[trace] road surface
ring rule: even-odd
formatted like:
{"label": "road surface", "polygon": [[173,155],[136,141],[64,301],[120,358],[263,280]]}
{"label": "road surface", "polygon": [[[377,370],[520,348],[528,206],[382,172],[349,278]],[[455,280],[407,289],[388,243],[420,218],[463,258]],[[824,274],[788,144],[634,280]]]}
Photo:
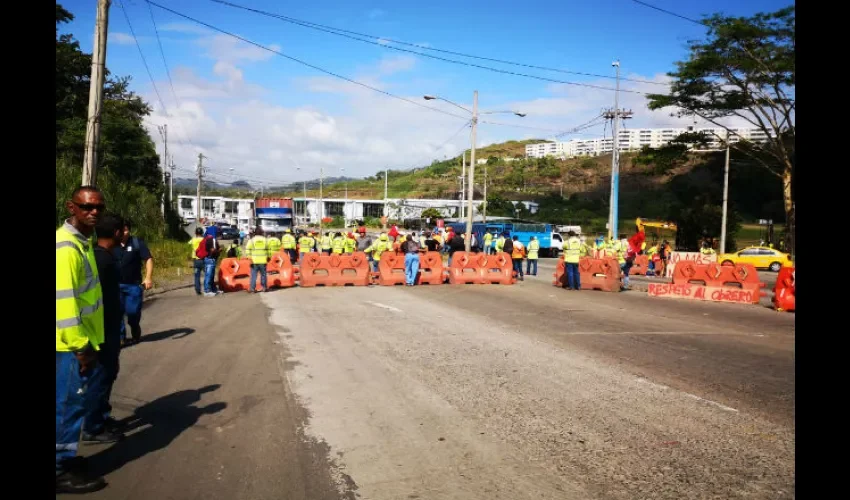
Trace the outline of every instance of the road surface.
{"label": "road surface", "polygon": [[639,293],[570,292],[551,286],[551,270],[513,286],[353,287],[280,290],[256,296],[240,293],[205,299],[186,289],[162,295],[146,307],[143,320],[147,341],[122,352],[122,371],[114,393],[119,418],[135,414],[144,423],[123,443],[82,448],[112,484],[94,498],[481,499],[794,498],[794,471],[794,315],[761,307],[658,299]]}

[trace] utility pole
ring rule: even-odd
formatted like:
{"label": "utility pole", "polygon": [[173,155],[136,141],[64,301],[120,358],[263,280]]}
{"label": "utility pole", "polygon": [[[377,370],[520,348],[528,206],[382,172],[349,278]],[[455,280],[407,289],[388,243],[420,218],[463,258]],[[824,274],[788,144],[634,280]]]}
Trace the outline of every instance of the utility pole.
{"label": "utility pole", "polygon": [[384,217],[388,217],[388,168],[385,168],[385,181],[384,204]]}
{"label": "utility pole", "polygon": [[82,185],[95,185],[97,170],[97,151],[99,143],[105,69],[108,23],[108,13],[111,0],[98,0],[92,59],[92,66],[90,82],[90,90],[85,141],[84,159],[82,173]]}
{"label": "utility pole", "polygon": [[614,104],[613,110],[609,110],[603,114],[604,117],[613,121],[612,131],[613,135],[612,144],[612,167],[611,186],[609,210],[608,234],[609,238],[618,238],[618,220],[619,168],[619,123],[620,119],[628,119],[633,114],[631,110],[628,111],[620,110],[618,106],[620,69],[620,62],[615,60],[612,64],[616,69],[616,86]]}
{"label": "utility pole", "polygon": [[204,157],[202,153],[199,153],[198,156],[197,176],[197,180],[196,219],[196,225],[200,226],[201,222],[202,215],[201,194],[202,183],[203,173],[203,166],[202,161]]}
{"label": "utility pole", "polygon": [[729,132],[727,129],[726,134],[726,150],[724,172],[724,179],[723,190],[721,234],[720,250],[720,254],[724,254],[726,251],[727,217],[728,195],[729,170],[730,162],[730,155]]}
{"label": "utility pole", "polygon": [[483,221],[486,225],[487,203],[487,195],[488,173],[487,165],[485,162],[484,167],[484,175],[483,206]]}
{"label": "utility pole", "polygon": [[476,161],[476,137],[478,118],[478,91],[475,90],[473,96],[473,104],[471,124],[471,150],[469,172],[468,186],[469,191],[467,200],[468,204],[467,211],[467,222],[465,244],[465,250],[467,253],[471,251],[472,230],[473,222],[474,172]]}
{"label": "utility pole", "polygon": [[460,216],[462,219],[465,215],[465,209],[464,205],[465,197],[465,189],[466,163],[466,152],[464,149],[463,156],[462,164],[461,187],[461,199]]}
{"label": "utility pole", "polygon": [[320,236],[323,236],[323,222],[322,220],[324,216],[323,188],[323,167],[320,167],[320,181],[319,204],[319,208],[318,212],[319,220]]}
{"label": "utility pole", "polygon": [[[164,149],[162,166],[163,184],[165,184],[165,173],[167,166],[168,162],[167,137],[167,124],[157,127],[163,139]],[[161,206],[162,214],[164,218],[165,215],[165,196],[163,193],[163,198]]]}
{"label": "utility pole", "polygon": [[[344,202],[343,219],[344,223],[344,227],[348,227],[347,222],[348,197],[347,186],[347,177],[344,181],[345,189]],[[345,178],[344,174],[345,170],[343,166],[341,169],[341,173]]]}
{"label": "utility pole", "polygon": [[174,175],[175,165],[172,158],[170,165],[170,174],[169,179],[170,183],[169,192],[169,203],[172,210],[175,210],[173,199]]}

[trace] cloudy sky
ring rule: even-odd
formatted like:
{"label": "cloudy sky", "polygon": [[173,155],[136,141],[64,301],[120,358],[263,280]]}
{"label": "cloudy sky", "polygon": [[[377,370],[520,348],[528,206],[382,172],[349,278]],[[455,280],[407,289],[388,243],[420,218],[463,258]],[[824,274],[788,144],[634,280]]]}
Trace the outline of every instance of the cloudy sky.
{"label": "cloudy sky", "polygon": [[[457,155],[470,144],[467,112],[443,101],[423,101],[423,94],[438,95],[470,110],[473,91],[478,89],[480,111],[519,111],[528,115],[524,119],[508,114],[482,115],[477,139],[478,147],[511,139],[549,138],[589,121],[614,103],[612,60],[621,60],[621,83],[620,106],[635,111],[627,127],[657,127],[692,124],[670,116],[670,110],[650,112],[643,92],[664,92],[665,73],[687,55],[686,41],[704,36],[703,27],[627,0],[516,1],[465,1],[433,0],[426,3],[377,1],[284,2],[271,0],[229,0],[235,4],[373,37],[365,43],[207,0],[155,0],[161,5],[212,26],[208,27],[139,0],[122,0],[114,0],[110,12],[107,64],[112,73],[132,76],[132,88],[154,106],[147,125],[162,152],[158,125],[168,124],[169,151],[178,167],[177,177],[190,177],[200,151],[206,156],[211,180],[245,179],[254,184],[279,184],[318,177],[320,167],[327,176],[363,177],[387,168],[404,169]],[[652,4],[692,18],[715,12],[741,16],[785,7],[787,0],[731,0],[649,0]],[[77,19],[68,27],[86,51],[91,51],[96,7],[93,0],[61,2]],[[509,65],[393,43],[388,39],[439,49],[598,76],[548,71]],[[490,71],[391,49],[396,47],[481,66],[540,76],[543,80]],[[561,139],[600,137],[611,132],[600,125]],[[215,29],[226,31],[272,50],[257,47]],[[321,70],[373,87],[367,89]]]}

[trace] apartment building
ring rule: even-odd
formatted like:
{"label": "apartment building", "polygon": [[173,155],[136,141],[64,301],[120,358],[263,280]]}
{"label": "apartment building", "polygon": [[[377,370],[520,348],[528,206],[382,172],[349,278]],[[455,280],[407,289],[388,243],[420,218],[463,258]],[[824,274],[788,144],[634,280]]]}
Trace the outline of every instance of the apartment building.
{"label": "apartment building", "polygon": [[[680,135],[687,132],[695,132],[702,133],[709,139],[709,143],[704,147],[699,148],[702,152],[722,149],[722,139],[726,133],[726,129],[709,127],[701,128],[687,127],[683,128],[631,129],[620,130],[618,134],[618,146],[620,151],[636,151],[645,146],[657,148],[667,144]],[[564,142],[552,142],[526,145],[526,157],[535,158],[547,157],[568,158],[587,156],[595,156],[613,151],[613,138],[596,138],[594,139],[576,139]],[[730,143],[735,143],[743,139],[756,143],[766,142],[767,137],[762,130],[754,128],[733,128],[734,133],[730,137]]]}

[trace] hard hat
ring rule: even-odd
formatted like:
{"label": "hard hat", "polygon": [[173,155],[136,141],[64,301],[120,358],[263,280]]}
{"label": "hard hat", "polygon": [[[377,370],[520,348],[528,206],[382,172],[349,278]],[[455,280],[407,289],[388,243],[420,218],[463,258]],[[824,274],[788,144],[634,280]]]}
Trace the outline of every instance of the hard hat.
{"label": "hard hat", "polygon": [[290,228],[286,228],[285,231],[287,233],[291,233],[291,229]]}
{"label": "hard hat", "polygon": [[387,241],[388,239],[388,238],[387,234],[383,233],[382,233],[379,238],[379,239],[383,241]]}

